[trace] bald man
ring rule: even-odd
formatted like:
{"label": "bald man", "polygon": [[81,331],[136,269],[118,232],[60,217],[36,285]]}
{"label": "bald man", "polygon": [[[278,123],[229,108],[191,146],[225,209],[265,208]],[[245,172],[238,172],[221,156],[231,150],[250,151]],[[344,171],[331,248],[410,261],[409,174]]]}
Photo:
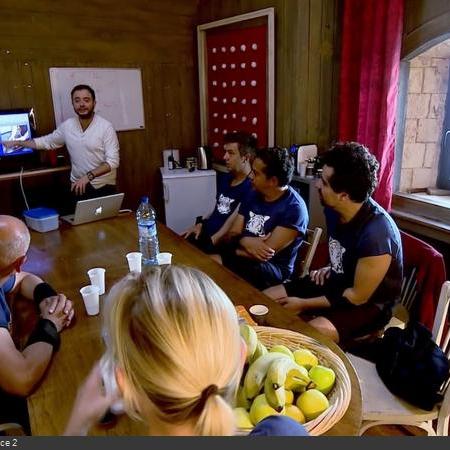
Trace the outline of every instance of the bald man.
{"label": "bald man", "polygon": [[[21,267],[25,261],[30,241],[29,231],[23,222],[11,216],[0,215],[0,375],[0,423],[13,421],[18,422],[27,428],[27,423],[24,423],[24,401],[20,402],[20,397],[28,396],[43,376],[50,362],[53,352],[57,350],[60,342],[59,333],[70,324],[74,314],[72,302],[62,294],[57,294],[55,290],[41,279],[33,274],[21,271]],[[18,293],[23,297],[35,302],[40,318],[35,328],[32,332],[23,351],[19,351],[15,346],[10,333],[12,320],[10,308],[6,300],[6,295],[13,292]]]}

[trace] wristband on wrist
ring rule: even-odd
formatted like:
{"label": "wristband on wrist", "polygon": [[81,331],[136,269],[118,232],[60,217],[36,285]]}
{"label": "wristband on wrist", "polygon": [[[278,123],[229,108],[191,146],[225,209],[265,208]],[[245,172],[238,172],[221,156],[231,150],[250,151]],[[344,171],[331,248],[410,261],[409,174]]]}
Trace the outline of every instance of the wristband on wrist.
{"label": "wristband on wrist", "polygon": [[330,303],[332,307],[338,307],[349,306],[353,304],[347,299],[347,298],[342,295],[345,289],[334,288],[334,290],[331,286],[327,287],[325,290],[325,296]]}
{"label": "wristband on wrist", "polygon": [[196,218],[195,225],[199,224],[203,224],[204,222],[204,220],[202,216],[197,216]]}
{"label": "wristband on wrist", "polygon": [[57,292],[47,283],[43,282],[35,286],[33,293],[33,297],[36,304],[37,305],[38,305],[45,299],[52,296],[56,296]]}
{"label": "wristband on wrist", "polygon": [[41,318],[38,322],[36,326],[30,336],[26,345],[29,346],[35,343],[40,342],[45,342],[53,346],[53,351],[57,351],[60,346],[60,337],[56,327],[54,323],[50,320]]}
{"label": "wristband on wrist", "polygon": [[92,181],[95,177],[95,176],[92,171],[88,171],[86,174],[88,178],[89,181]]}

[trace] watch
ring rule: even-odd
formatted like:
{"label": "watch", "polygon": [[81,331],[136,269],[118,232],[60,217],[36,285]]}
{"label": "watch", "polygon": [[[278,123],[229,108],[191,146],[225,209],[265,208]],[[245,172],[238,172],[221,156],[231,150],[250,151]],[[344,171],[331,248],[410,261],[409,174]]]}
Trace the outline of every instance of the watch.
{"label": "watch", "polygon": [[92,181],[95,177],[95,176],[92,171],[88,171],[86,174],[88,178],[89,181]]}

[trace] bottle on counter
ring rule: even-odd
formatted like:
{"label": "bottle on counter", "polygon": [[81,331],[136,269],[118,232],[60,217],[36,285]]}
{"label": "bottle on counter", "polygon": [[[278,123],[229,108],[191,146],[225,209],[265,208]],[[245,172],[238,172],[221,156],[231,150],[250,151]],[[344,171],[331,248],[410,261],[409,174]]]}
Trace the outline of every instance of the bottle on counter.
{"label": "bottle on counter", "polygon": [[136,213],[138,228],[139,249],[142,254],[142,265],[157,265],[157,255],[159,252],[159,243],[156,224],[156,212],[149,202],[149,197],[143,196]]}

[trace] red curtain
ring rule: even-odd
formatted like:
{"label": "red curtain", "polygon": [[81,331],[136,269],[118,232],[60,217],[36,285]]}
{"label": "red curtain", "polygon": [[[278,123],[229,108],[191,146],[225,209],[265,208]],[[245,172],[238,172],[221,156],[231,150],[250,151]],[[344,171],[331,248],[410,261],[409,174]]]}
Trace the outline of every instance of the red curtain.
{"label": "red curtain", "polygon": [[397,99],[403,19],[403,0],[344,0],[339,106],[339,120],[338,129],[339,141],[353,140],[366,145],[377,158],[380,163],[379,184],[374,197],[383,207],[389,210],[391,205],[393,175],[394,171],[396,105]]}

